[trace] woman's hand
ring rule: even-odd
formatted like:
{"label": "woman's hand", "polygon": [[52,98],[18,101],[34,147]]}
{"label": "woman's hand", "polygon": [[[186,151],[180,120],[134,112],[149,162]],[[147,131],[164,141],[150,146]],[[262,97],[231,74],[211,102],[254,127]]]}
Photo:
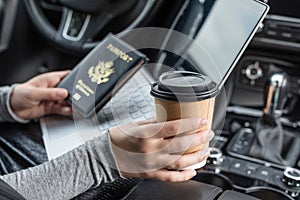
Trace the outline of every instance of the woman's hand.
{"label": "woman's hand", "polygon": [[35,77],[24,83],[16,85],[11,93],[10,104],[12,111],[19,117],[23,119],[31,119],[40,117],[49,114],[71,115],[72,111],[71,108],[64,100],[68,95],[67,90],[60,88],[54,88],[64,77],[70,73],[68,69],[67,71],[53,72],[43,74]]}
{"label": "woman's hand", "polygon": [[[195,118],[185,119],[165,122],[161,123],[156,123],[146,122],[138,124],[131,124],[118,126],[110,130],[110,135],[112,143],[112,148],[122,175],[126,177],[152,178],[164,181],[173,181],[171,182],[184,181],[190,179],[196,174],[195,170],[167,170],[170,169],[182,169],[205,160],[209,155],[209,150],[207,144],[214,136],[213,131],[208,131],[196,132],[196,130],[206,125],[206,120]],[[182,155],[186,150],[199,145],[203,145],[202,149],[196,152]]]}

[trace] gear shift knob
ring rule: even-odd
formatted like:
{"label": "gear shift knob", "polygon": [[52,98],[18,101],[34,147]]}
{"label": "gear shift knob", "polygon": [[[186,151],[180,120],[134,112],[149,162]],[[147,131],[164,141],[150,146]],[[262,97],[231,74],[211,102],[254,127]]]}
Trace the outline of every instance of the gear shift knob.
{"label": "gear shift knob", "polygon": [[289,85],[288,76],[285,72],[281,71],[277,72],[275,72],[270,75],[265,86],[264,97],[264,108],[263,113],[264,111],[264,117],[266,118],[275,120],[281,117],[283,108],[285,103],[286,102],[289,91]]}

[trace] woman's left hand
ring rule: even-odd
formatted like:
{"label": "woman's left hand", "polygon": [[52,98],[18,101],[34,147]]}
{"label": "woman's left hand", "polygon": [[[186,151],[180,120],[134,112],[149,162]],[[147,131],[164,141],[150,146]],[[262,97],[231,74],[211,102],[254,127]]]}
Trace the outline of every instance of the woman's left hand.
{"label": "woman's left hand", "polygon": [[13,89],[10,99],[10,105],[13,112],[19,117],[23,119],[31,119],[40,117],[48,114],[71,115],[72,111],[71,107],[63,100],[68,96],[68,90],[61,88],[54,88],[64,77],[70,73],[68,69],[66,71],[52,72],[39,75],[35,77],[24,83],[16,85]]}

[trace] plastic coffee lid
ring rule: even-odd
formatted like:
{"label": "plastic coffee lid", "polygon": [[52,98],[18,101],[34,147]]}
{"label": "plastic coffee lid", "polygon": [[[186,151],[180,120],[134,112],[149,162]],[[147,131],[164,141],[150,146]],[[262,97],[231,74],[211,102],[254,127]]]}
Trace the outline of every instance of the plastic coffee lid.
{"label": "plastic coffee lid", "polygon": [[219,92],[219,90],[216,83],[215,83],[208,77],[204,75],[198,73],[185,71],[173,71],[167,72],[162,74],[159,78],[158,82],[152,85],[151,95],[157,98],[173,101],[180,101],[189,102],[202,100],[211,98],[216,96]]}

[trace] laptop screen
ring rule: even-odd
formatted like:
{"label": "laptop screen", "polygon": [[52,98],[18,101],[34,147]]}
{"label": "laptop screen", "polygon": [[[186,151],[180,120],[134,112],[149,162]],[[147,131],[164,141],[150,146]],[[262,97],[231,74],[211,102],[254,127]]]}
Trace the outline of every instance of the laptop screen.
{"label": "laptop screen", "polygon": [[203,4],[205,8],[210,10],[203,17],[202,24],[195,38],[196,44],[191,45],[188,51],[188,56],[192,63],[195,70],[208,76],[213,80],[221,87],[222,87],[239,58],[249,43],[266,14],[269,9],[267,5],[255,0],[208,0]]}

